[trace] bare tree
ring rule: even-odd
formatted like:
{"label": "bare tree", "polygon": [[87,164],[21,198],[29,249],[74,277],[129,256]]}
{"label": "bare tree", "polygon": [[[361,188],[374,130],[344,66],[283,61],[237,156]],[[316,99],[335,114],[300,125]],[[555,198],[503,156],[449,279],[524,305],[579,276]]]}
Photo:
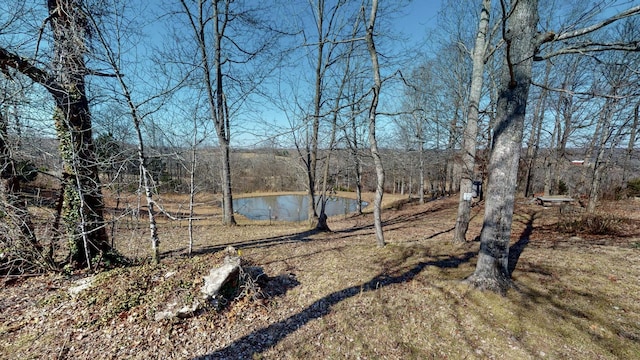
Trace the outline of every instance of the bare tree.
{"label": "bare tree", "polygon": [[[585,35],[603,27],[619,19],[639,13],[640,7],[633,8],[591,26],[565,33],[558,34],[551,32],[539,34],[536,30],[538,22],[538,0],[520,0],[512,2],[501,0],[503,20],[503,38],[505,42],[505,58],[502,70],[496,120],[489,164],[489,175],[484,220],[480,238],[481,242],[480,251],[475,273],[466,280],[478,288],[502,292],[510,285],[509,258],[509,245],[514,205],[518,165],[520,154],[528,94],[532,75],[532,63],[534,59],[543,59],[561,54],[576,53],[577,46],[571,44],[551,53],[539,54],[541,46],[547,42],[560,41]],[[603,48],[602,43],[595,47],[589,42],[580,47],[583,51],[597,51]],[[621,43],[612,43],[604,46],[608,49],[623,50],[631,47]]]}
{"label": "bare tree", "polygon": [[374,40],[374,32],[378,6],[378,0],[372,0],[370,14],[368,18],[365,37],[372,64],[373,82],[371,103],[368,114],[369,122],[369,141],[371,154],[375,165],[376,177],[376,192],[374,202],[374,223],[377,245],[381,247],[385,246],[381,215],[382,209],[382,202],[384,191],[385,174],[383,165],[378,147],[376,135],[376,119],[380,93],[382,86],[378,56]]}
{"label": "bare tree", "polygon": [[343,59],[344,65],[342,69],[343,73],[341,79],[338,84],[338,88],[334,100],[334,105],[330,115],[331,123],[330,137],[327,154],[324,159],[323,180],[321,189],[322,193],[320,199],[321,206],[316,229],[325,231],[329,229],[327,222],[327,216],[325,212],[327,199],[328,182],[331,154],[334,149],[336,141],[336,134],[338,130],[338,119],[341,112],[341,108],[349,105],[343,105],[347,85],[348,86],[350,79],[356,75],[355,71],[352,68],[352,58],[355,57],[355,48],[357,44],[355,40],[357,35],[361,30],[361,18],[357,16],[351,34],[352,41],[346,42],[346,48],[340,56]]}
{"label": "bare tree", "polygon": [[364,135],[360,134],[362,126],[359,123],[359,119],[363,112],[362,103],[359,99],[362,95],[364,86],[364,81],[359,77],[353,77],[349,79],[349,85],[347,90],[348,106],[347,122],[342,128],[344,135],[344,140],[347,144],[349,151],[349,157],[353,165],[353,171],[355,180],[355,184],[357,207],[357,214],[362,214],[362,184],[363,164],[361,152],[361,147],[365,140],[360,140]]}
{"label": "bare tree", "polygon": [[[198,86],[205,90],[209,115],[216,130],[222,163],[221,174],[223,217],[223,224],[232,225],[236,223],[233,210],[233,205],[230,151],[231,147],[231,126],[234,116],[254,95],[265,78],[269,73],[274,62],[265,57],[276,52],[275,44],[280,34],[266,19],[264,5],[256,3],[238,2],[231,0],[217,0],[213,1],[199,0],[195,2],[180,0],[181,8],[191,32],[190,36],[184,40],[194,44],[197,58],[197,62],[193,66]],[[179,61],[190,67],[191,61],[188,57]],[[182,32],[176,29],[176,36],[183,36]],[[184,49],[179,50],[184,53]]]}

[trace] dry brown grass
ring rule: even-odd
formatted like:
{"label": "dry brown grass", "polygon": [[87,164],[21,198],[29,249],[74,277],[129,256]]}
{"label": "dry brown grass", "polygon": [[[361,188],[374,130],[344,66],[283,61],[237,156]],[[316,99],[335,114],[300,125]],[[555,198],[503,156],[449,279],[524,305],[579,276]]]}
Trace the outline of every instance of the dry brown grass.
{"label": "dry brown grass", "polygon": [[[317,359],[342,358],[383,359],[488,359],[633,359],[640,358],[640,248],[640,227],[628,219],[640,213],[640,203],[606,204],[601,210],[625,220],[616,235],[564,234],[558,231],[559,209],[519,203],[514,221],[512,254],[518,259],[513,275],[516,287],[503,296],[472,290],[460,281],[473,272],[478,245],[476,241],[457,248],[449,244],[455,219],[456,199],[450,197],[425,204],[406,204],[384,211],[386,238],[390,245],[380,249],[376,247],[370,215],[329,220],[333,233],[309,233],[301,223],[249,224],[228,228],[218,225],[214,217],[196,226],[196,257],[183,256],[187,240],[185,223],[165,221],[161,224],[161,245],[165,255],[160,266],[143,265],[99,273],[94,287],[73,298],[66,292],[74,279],[55,276],[29,279],[3,287],[0,302],[0,358],[181,358],[204,356],[214,358]],[[188,301],[198,295],[201,277],[223,259],[219,251],[231,243],[241,250],[244,259],[262,267],[273,281],[290,276],[296,281],[262,302],[240,299],[219,312],[207,311],[191,319],[155,322],[152,315],[168,301]],[[148,244],[144,221],[119,229],[118,249],[130,255],[145,256]],[[474,207],[469,238],[477,236],[481,227],[482,207]]]}

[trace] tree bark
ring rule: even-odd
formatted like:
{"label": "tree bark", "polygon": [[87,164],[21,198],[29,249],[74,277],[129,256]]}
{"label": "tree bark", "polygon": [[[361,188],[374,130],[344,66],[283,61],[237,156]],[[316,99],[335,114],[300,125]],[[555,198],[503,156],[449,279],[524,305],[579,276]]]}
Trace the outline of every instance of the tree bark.
{"label": "tree bark", "polygon": [[510,284],[510,274],[508,268],[509,246],[518,168],[522,141],[527,99],[532,73],[532,61],[536,46],[536,26],[538,21],[537,0],[520,0],[512,3],[511,12],[503,11],[505,24],[503,34],[506,44],[506,58],[502,69],[500,90],[497,107],[497,115],[489,165],[489,173],[484,220],[480,238],[481,242],[478,260],[475,273],[466,280],[476,287],[504,293]]}
{"label": "tree bark", "polygon": [[469,103],[468,116],[463,135],[463,145],[459,204],[453,241],[455,243],[464,243],[466,240],[466,234],[470,219],[471,199],[464,196],[472,191],[473,182],[475,179],[475,159],[476,153],[480,97],[483,83],[484,63],[486,44],[486,39],[489,26],[489,20],[491,8],[491,0],[483,0],[478,32],[473,52],[473,64],[471,86],[469,97]]}

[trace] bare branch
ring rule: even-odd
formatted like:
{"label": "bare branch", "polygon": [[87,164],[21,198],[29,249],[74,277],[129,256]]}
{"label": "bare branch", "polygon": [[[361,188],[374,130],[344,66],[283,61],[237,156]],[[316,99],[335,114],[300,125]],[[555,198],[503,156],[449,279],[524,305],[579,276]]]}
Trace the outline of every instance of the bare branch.
{"label": "bare branch", "polygon": [[606,99],[621,100],[633,97],[640,95],[640,93],[634,93],[626,95],[619,95],[601,94],[594,91],[590,92],[585,92],[569,90],[570,89],[556,88],[552,87],[542,84],[536,83],[532,81],[531,84],[533,85],[549,91],[565,93],[571,95],[580,95],[585,96],[605,98]]}
{"label": "bare branch", "polygon": [[610,51],[612,50],[634,52],[640,51],[640,43],[637,41],[629,43],[600,43],[586,42],[566,47],[547,54],[534,56],[534,60],[537,61],[545,60],[559,55],[572,54],[582,54],[594,52]]}
{"label": "bare branch", "polygon": [[33,81],[42,85],[49,91],[55,94],[60,94],[63,90],[59,84],[58,85],[50,74],[31,63],[31,61],[16,54],[9,52],[4,48],[0,48],[0,71],[7,74],[7,68],[12,68],[18,71],[28,77]]}
{"label": "bare branch", "polygon": [[640,6],[636,6],[629,9],[619,13],[598,23],[591,26],[576,30],[571,32],[560,34],[546,33],[548,34],[541,34],[543,42],[539,43],[541,44],[544,42],[559,41],[577,37],[593,32],[602,28],[618,20],[631,16],[640,14]]}

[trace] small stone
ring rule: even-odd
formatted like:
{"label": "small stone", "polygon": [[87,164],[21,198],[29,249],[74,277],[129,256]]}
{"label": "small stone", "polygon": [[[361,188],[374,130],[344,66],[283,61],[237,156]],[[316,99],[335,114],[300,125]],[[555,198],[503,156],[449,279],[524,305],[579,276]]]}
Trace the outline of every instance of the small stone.
{"label": "small stone", "polygon": [[69,294],[73,297],[77,296],[79,293],[91,287],[93,282],[94,278],[92,275],[91,277],[87,277],[79,280],[75,282],[76,286],[70,287],[68,290]]}

